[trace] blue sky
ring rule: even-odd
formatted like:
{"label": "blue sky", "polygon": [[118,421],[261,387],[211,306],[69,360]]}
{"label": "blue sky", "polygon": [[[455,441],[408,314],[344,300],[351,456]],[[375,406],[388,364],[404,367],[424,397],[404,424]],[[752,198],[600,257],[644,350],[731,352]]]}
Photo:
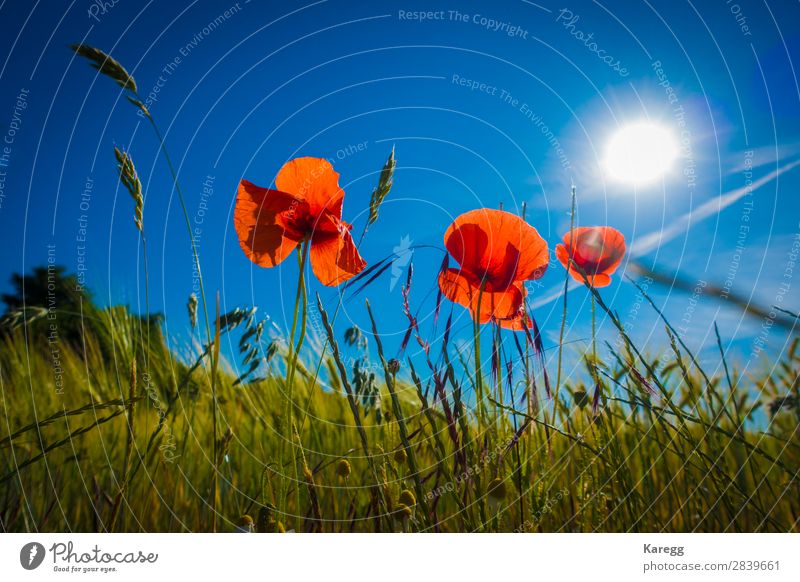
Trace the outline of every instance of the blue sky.
{"label": "blue sky", "polygon": [[[791,253],[799,232],[800,146],[800,91],[795,73],[800,37],[789,25],[800,17],[798,4],[779,2],[450,2],[168,2],[147,2],[1,3],[0,8],[0,133],[12,136],[1,196],[0,291],[7,291],[9,275],[46,263],[48,245],[55,245],[55,259],[73,272],[84,259],[86,283],[103,304],[124,303],[143,310],[141,250],[132,219],[132,202],[117,181],[112,146],[129,149],[145,186],[152,309],[166,313],[169,337],[187,337],[186,299],[192,290],[192,261],[184,221],[153,134],[113,83],[73,56],[66,45],[82,41],[111,53],[129,69],[167,137],[198,236],[207,289],[220,292],[224,309],[255,304],[281,328],[290,320],[297,272],[293,259],[272,270],[255,267],[243,256],[232,228],[233,203],[240,177],[268,187],[283,162],[301,154],[331,158],[346,192],[344,216],[360,233],[377,175],[393,145],[398,159],[394,188],[360,250],[372,264],[410,240],[415,247],[412,303],[430,332],[438,268],[444,231],[457,214],[480,207],[528,208],[527,217],[553,249],[569,226],[570,183],[577,185],[580,225],[608,224],[622,231],[639,260],[648,266],[680,271],[690,282],[723,284],[768,308],[782,292],[783,307],[800,310]],[[682,141],[681,156],[663,180],[639,189],[607,180],[600,161],[615,129],[644,118],[665,125]],[[763,326],[722,302],[652,285],[652,294],[693,347],[710,346],[716,319],[736,358],[747,360]],[[337,327],[368,326],[362,299],[371,298],[390,349],[395,350],[405,329],[399,285],[388,274],[363,294],[347,301]],[[665,341],[660,324],[620,273],[602,295],[630,325],[633,337],[655,350]],[[536,316],[550,348],[558,338],[564,272],[554,263],[540,282],[529,286]],[[568,341],[586,339],[589,333],[588,293],[571,290]],[[764,337],[774,354],[782,349],[787,337],[774,327]],[[311,284],[333,310],[338,291]],[[459,326],[469,325],[466,311],[456,305],[453,312]]]}

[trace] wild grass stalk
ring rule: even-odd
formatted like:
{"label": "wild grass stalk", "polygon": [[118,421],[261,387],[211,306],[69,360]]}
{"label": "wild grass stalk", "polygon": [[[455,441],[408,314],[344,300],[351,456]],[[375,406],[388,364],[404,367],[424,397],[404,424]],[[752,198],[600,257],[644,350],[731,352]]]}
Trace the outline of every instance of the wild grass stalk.
{"label": "wild grass stalk", "polygon": [[[331,348],[332,354],[337,367],[342,384],[345,390],[347,400],[359,437],[363,453],[377,487],[378,481],[378,473],[373,459],[357,402],[349,381],[347,371],[342,361],[341,355],[326,311],[323,306],[321,299],[317,294],[317,304],[328,339],[328,344]],[[384,514],[378,517],[379,521],[384,515],[388,520],[388,512],[389,504],[381,491],[376,503]]]}
{"label": "wild grass stalk", "polygon": [[400,364],[395,360],[391,364],[386,360],[377,326],[369,301],[366,301],[366,307],[370,320],[379,358],[383,368],[386,384],[390,394],[393,412],[400,433],[400,437],[405,451],[418,502],[422,508],[423,516],[423,523],[428,525],[430,516],[416,460],[415,452],[409,440],[408,431],[396,389],[396,375]]}
{"label": "wild grass stalk", "polygon": [[[557,374],[556,387],[553,396],[553,416],[557,406],[561,383],[563,344],[565,328],[567,316],[567,309],[570,277],[569,268],[565,269],[563,295],[563,305],[559,336],[559,344],[557,360]],[[575,225],[576,199],[576,188],[573,183],[571,190],[570,232],[569,247],[572,248],[574,243],[574,237],[573,233]],[[574,264],[570,253],[568,260],[570,265]]]}
{"label": "wild grass stalk", "polygon": [[137,376],[136,361],[135,356],[131,361],[128,401],[126,403],[128,432],[127,430],[124,462],[119,483],[119,490],[115,499],[107,530],[113,533],[122,502],[127,492],[129,484],[129,476],[131,472],[132,456],[135,443],[135,426],[134,417],[137,388]]}
{"label": "wild grass stalk", "polygon": [[[84,44],[75,44],[70,47],[77,54],[89,60],[96,70],[116,81],[119,86],[133,94],[127,99],[142,112],[153,130],[169,170],[180,203],[188,233],[194,261],[198,275],[198,280],[202,302],[207,341],[211,344],[212,338],[208,306],[197,244],[194,235],[188,210],[179,181],[177,173],[166,145],[165,139],[151,112],[144,104],[143,100],[139,94],[137,85],[134,79],[121,64],[109,55],[98,49]],[[214,417],[212,438],[214,459],[216,457],[217,433],[217,402],[214,381],[215,374],[212,373],[212,416]],[[212,476],[213,488],[212,497],[216,501],[216,476]],[[216,368],[217,362],[213,358],[211,364],[212,369]],[[212,522],[216,530],[216,511]],[[140,217],[138,226],[142,226]]]}

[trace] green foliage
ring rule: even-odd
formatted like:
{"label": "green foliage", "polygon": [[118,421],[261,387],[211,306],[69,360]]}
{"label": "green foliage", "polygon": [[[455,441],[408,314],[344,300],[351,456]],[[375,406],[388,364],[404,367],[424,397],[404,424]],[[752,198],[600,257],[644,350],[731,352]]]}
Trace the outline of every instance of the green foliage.
{"label": "green foliage", "polygon": [[[310,531],[393,530],[414,531],[438,526],[443,531],[794,531],[799,507],[797,468],[800,464],[797,397],[800,356],[796,339],[776,367],[745,376],[731,368],[732,390],[724,376],[713,376],[709,387],[684,353],[678,366],[658,362],[676,359],[665,353],[646,361],[673,398],[673,406],[648,390],[628,354],[616,354],[617,361],[601,362],[602,400],[594,415],[583,379],[567,380],[563,388],[580,407],[565,399],[554,417],[530,416],[508,405],[489,405],[495,421],[482,433],[471,416],[449,422],[441,403],[426,400],[425,391],[397,378],[397,410],[367,402],[384,413],[383,423],[360,412],[370,458],[363,457],[362,441],[339,383],[322,381],[333,389],[310,391],[311,367],[319,356],[318,347],[305,353],[299,362],[294,401],[309,404],[309,420],[296,432],[295,457],[303,466],[301,488],[289,487],[287,510],[302,515],[301,527]],[[208,357],[189,368],[160,341],[152,340],[149,366],[139,359],[130,378],[131,358],[141,343],[142,320],[121,308],[102,310],[79,346],[64,343],[59,350],[60,390],[57,385],[52,353],[17,329],[5,334],[0,353],[0,446],[6,451],[0,463],[0,521],[5,531],[101,531],[112,528],[121,531],[193,531],[210,529],[210,511],[201,491],[212,468],[206,436],[212,429]],[[284,527],[275,508],[281,479],[293,479],[292,468],[280,464],[277,452],[282,433],[286,350],[275,349],[264,379],[236,384],[237,374],[220,371],[217,392],[220,422],[217,465],[219,469],[218,530],[234,532],[244,514],[256,516],[256,531],[281,531]],[[236,310],[220,316],[220,327],[249,333],[243,344],[254,341],[257,323],[251,310]],[[376,510],[376,491],[380,491],[393,518],[384,521]],[[418,480],[409,466],[406,445],[414,456]],[[325,356],[322,369],[336,372],[330,356]],[[383,381],[373,377],[374,390],[385,392]],[[398,411],[405,425],[401,436],[397,422]],[[410,490],[418,505],[410,506]],[[462,394],[472,388],[458,384]]]}

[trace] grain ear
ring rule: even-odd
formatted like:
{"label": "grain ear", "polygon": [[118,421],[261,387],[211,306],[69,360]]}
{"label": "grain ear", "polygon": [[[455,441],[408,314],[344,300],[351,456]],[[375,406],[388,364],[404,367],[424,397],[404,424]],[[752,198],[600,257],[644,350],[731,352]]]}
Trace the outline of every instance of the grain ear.
{"label": "grain ear", "polygon": [[[85,44],[73,44],[70,47],[75,53],[87,59],[91,62],[91,66],[103,74],[111,78],[122,87],[136,93],[137,91],[137,86],[134,79],[121,64],[112,57],[99,49]],[[143,105],[136,105],[143,109]]]}

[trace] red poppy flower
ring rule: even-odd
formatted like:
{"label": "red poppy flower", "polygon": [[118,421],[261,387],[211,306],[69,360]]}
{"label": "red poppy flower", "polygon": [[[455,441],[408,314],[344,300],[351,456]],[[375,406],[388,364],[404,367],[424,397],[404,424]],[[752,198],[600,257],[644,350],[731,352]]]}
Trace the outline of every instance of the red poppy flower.
{"label": "red poppy flower", "polygon": [[447,298],[470,309],[473,317],[483,324],[492,320],[509,329],[522,329],[529,326],[529,320],[524,310],[524,300],[526,293],[524,281],[537,279],[544,274],[549,260],[547,244],[534,228],[516,215],[498,210],[481,209],[468,212],[458,217],[445,233],[444,240],[446,248],[461,267],[444,269],[439,276],[439,287]]}
{"label": "red poppy flower", "polygon": [[[583,276],[576,266],[580,268],[585,274],[589,284],[596,288],[604,287],[610,284],[612,275],[618,268],[624,256],[626,248],[624,236],[614,228],[605,227],[577,227],[563,237],[564,244],[558,244],[556,248],[556,256],[563,266],[568,269],[572,277],[581,283],[585,282]],[[572,262],[568,261],[571,255]]]}
{"label": "red poppy flower", "polygon": [[304,157],[291,160],[282,167],[275,180],[276,190],[259,187],[245,180],[240,181],[234,215],[234,225],[243,251],[251,261],[262,267],[273,267],[279,264],[302,242],[310,240],[310,260],[314,274],[325,286],[336,286],[360,272],[366,265],[354,245],[350,231],[352,227],[341,219],[344,193],[338,184],[339,175],[328,161],[320,158]]}

